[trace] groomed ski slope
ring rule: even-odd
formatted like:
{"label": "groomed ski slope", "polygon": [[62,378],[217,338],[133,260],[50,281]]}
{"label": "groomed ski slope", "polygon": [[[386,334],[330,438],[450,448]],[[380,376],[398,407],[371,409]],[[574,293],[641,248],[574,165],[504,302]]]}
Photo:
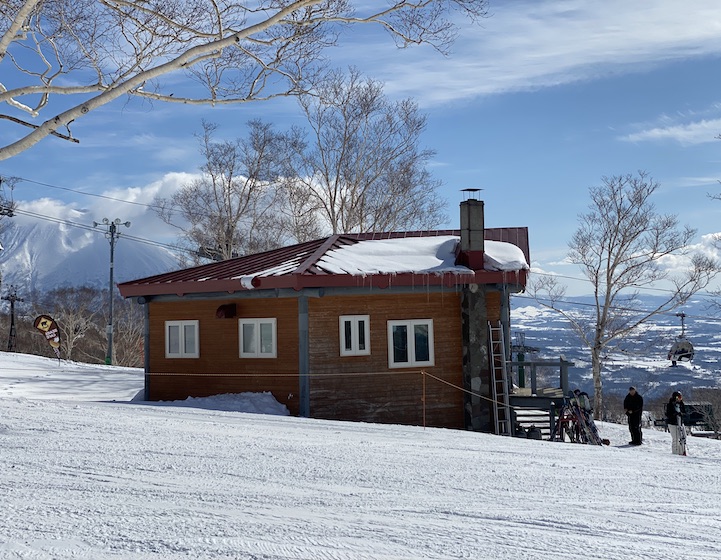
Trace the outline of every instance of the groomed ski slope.
{"label": "groomed ski slope", "polygon": [[[459,431],[289,418],[265,396],[198,400],[161,406],[129,401],[142,386],[141,371],[56,361],[0,352],[0,559],[248,559],[261,560],[459,559],[721,559],[721,442],[689,437],[689,457],[671,456],[669,433],[646,430],[643,447],[624,447],[629,440],[627,427],[599,423],[600,434],[613,443],[608,447],[526,440]],[[271,414],[232,411],[251,407]],[[118,402],[107,401],[114,391]]]}

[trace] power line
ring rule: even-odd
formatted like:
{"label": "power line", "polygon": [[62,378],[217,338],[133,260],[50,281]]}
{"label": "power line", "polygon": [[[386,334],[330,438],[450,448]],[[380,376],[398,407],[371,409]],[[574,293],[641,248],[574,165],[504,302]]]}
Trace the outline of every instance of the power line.
{"label": "power line", "polygon": [[[153,210],[159,208],[155,205],[133,201],[125,200],[109,196],[87,192],[51,184],[21,177],[13,177],[19,181],[31,183],[55,189],[62,190],[88,196],[139,206]],[[17,208],[13,210],[17,213],[32,217],[83,229],[94,231],[91,226],[68,220],[45,215],[25,210],[18,210]],[[165,248],[169,250],[195,254],[193,250],[176,245],[164,243],[131,235],[124,235],[124,238],[153,246]]]}
{"label": "power line", "polygon": [[[98,233],[98,231],[90,225],[55,217],[16,208],[14,211],[16,214],[23,215],[33,218],[60,224]],[[124,235],[123,238],[154,246],[161,247],[169,250],[176,251],[187,252],[192,253],[192,250],[178,246],[131,235]]]}
{"label": "power line", "polygon": [[42,182],[22,177],[13,177],[20,181],[34,184],[54,189],[61,190],[78,194],[114,201],[153,209],[158,207],[154,205],[135,201],[130,201],[105,195],[87,192]]}

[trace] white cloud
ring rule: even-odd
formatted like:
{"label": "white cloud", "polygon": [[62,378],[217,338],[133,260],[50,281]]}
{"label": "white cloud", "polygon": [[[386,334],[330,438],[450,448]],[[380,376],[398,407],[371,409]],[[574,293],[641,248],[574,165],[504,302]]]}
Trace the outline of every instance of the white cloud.
{"label": "white cloud", "polygon": [[692,9],[677,0],[658,0],[652,3],[615,0],[604,2],[588,2],[584,0],[564,0],[539,2],[535,1],[508,1],[491,6],[492,15],[479,26],[463,23],[451,56],[446,58],[429,48],[408,49],[396,54],[388,48],[387,36],[366,41],[362,50],[348,49],[339,53],[335,61],[357,65],[386,83],[386,93],[405,97],[412,96],[425,106],[499,93],[537,89],[597,78],[612,72],[635,71],[673,60],[705,56],[721,56],[721,17],[717,0],[697,0]]}
{"label": "white cloud", "polygon": [[[178,172],[180,173],[167,173],[160,179],[143,186],[128,187],[108,189],[102,193],[102,196],[114,199],[118,199],[118,204],[127,204],[132,206],[145,205],[150,205],[155,197],[167,197],[176,192],[179,188],[197,178],[197,174]],[[107,202],[101,199],[97,204],[107,205]]]}
{"label": "white cloud", "polygon": [[75,207],[51,198],[44,197],[29,201],[17,201],[18,214],[13,218],[20,222],[28,222],[37,219],[31,216],[37,215],[50,218],[57,220],[78,220],[84,213]]}
{"label": "white cloud", "polygon": [[631,142],[654,141],[672,140],[686,146],[717,141],[721,127],[721,118],[716,119],[703,120],[686,124],[682,124],[664,127],[656,127],[630,134],[620,138],[622,140]]}
{"label": "white cloud", "polygon": [[178,230],[164,223],[157,215],[151,207],[155,197],[168,198],[182,186],[192,180],[197,175],[186,173],[167,173],[161,179],[142,186],[109,189],[101,194],[106,198],[94,198],[89,210],[98,222],[101,217],[106,217],[111,220],[118,217],[123,221],[131,221],[131,227],[128,233],[134,236],[166,243],[172,242],[178,236]]}
{"label": "white cloud", "polygon": [[164,223],[151,208],[154,196],[168,197],[178,190],[182,185],[193,179],[196,175],[185,173],[168,173],[158,180],[139,187],[115,188],[104,191],[97,197],[86,199],[82,207],[77,204],[50,198],[44,198],[28,201],[19,200],[15,220],[22,224],[28,224],[40,220],[61,221],[81,227],[92,227],[93,222],[102,222],[103,218],[110,220],[118,218],[123,222],[131,221],[130,229],[120,228],[121,233],[161,243],[172,243],[178,235],[178,230]]}
{"label": "white cloud", "polygon": [[[718,189],[719,185],[719,176],[713,176],[705,177],[681,177],[677,179],[672,184],[676,186],[689,187],[712,186]],[[669,182],[665,183],[669,185]]]}

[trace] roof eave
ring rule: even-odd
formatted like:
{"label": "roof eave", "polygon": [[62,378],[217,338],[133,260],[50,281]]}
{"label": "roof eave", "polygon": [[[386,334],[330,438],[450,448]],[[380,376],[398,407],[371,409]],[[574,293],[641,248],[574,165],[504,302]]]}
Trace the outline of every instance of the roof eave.
{"label": "roof eave", "polygon": [[252,288],[246,288],[239,279],[208,280],[201,282],[193,281],[156,284],[138,284],[126,283],[119,286],[121,294],[124,298],[160,295],[176,295],[181,296],[193,293],[230,293],[269,289],[289,289],[300,290],[310,288],[322,288],[331,287],[340,288],[363,287],[384,289],[395,286],[416,286],[420,287],[437,286],[444,286],[449,288],[471,284],[517,284],[521,290],[525,287],[527,279],[527,270],[518,271],[493,271],[441,272],[352,275],[325,275],[295,274],[276,276],[256,276],[252,278]]}

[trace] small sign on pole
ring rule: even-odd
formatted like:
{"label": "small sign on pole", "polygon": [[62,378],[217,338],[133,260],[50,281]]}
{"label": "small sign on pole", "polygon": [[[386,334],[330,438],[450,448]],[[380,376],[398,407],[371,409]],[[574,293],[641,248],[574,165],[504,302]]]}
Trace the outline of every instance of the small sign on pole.
{"label": "small sign on pole", "polygon": [[40,315],[34,319],[34,327],[42,333],[53,349],[58,359],[60,359],[60,339],[58,326],[55,320],[51,317],[47,315]]}

